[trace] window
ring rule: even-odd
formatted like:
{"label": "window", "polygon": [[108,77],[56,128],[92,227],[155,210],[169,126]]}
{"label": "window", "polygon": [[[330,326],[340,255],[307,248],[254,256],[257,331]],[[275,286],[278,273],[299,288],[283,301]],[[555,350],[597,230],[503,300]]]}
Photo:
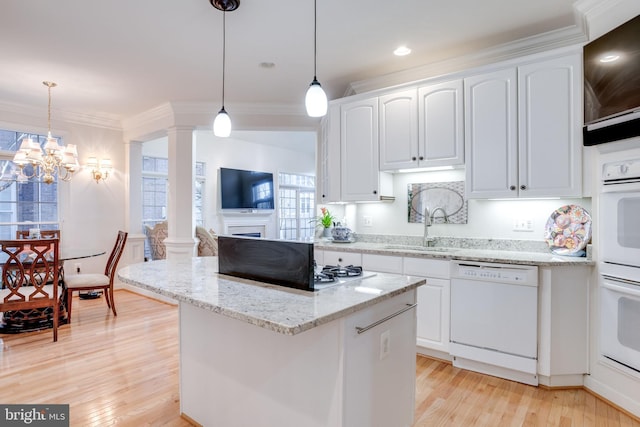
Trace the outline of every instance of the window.
{"label": "window", "polygon": [[[52,184],[44,184],[34,177],[25,183],[15,183],[15,166],[12,161],[14,155],[23,139],[29,138],[43,145],[46,141],[46,136],[0,129],[0,239],[14,239],[17,230],[27,230],[31,228],[50,229],[59,229],[58,208],[58,191],[57,174]],[[32,171],[30,167],[25,168],[25,173],[29,175]]]}
{"label": "window", "polygon": [[[168,159],[156,157],[143,156],[142,177],[142,204],[143,229],[145,225],[151,227],[160,222],[166,220],[167,198]],[[204,197],[206,166],[204,162],[196,162],[195,172],[196,176],[195,181],[195,186],[194,203],[193,207],[197,225],[204,227]],[[145,241],[145,256],[149,257],[150,253],[148,246],[148,242]]]}
{"label": "window", "polygon": [[311,176],[283,173],[279,173],[279,206],[280,238],[284,239],[297,240],[301,239],[308,240],[312,240],[315,233],[315,177]]}

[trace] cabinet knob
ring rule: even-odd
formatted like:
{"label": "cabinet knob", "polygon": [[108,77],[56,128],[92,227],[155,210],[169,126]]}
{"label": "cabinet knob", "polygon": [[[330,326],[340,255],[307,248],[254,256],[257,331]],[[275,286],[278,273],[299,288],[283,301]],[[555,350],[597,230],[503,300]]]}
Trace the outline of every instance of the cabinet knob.
{"label": "cabinet knob", "polygon": [[378,193],[377,192],[375,189],[373,192],[374,195]]}
{"label": "cabinet knob", "polygon": [[418,159],[414,156],[413,158],[412,156],[412,161],[414,161]]}
{"label": "cabinet knob", "polygon": [[522,190],[526,190],[527,188],[527,186],[525,185],[521,185],[520,188]]}
{"label": "cabinet knob", "polygon": [[419,160],[424,160],[424,158],[425,157],[421,156],[420,155]]}
{"label": "cabinet knob", "polygon": [[343,262],[343,259],[342,258],[338,258],[338,262],[341,262],[339,263]]}
{"label": "cabinet knob", "polygon": [[512,191],[515,191],[516,190],[516,186],[515,185],[512,185],[508,188]]}

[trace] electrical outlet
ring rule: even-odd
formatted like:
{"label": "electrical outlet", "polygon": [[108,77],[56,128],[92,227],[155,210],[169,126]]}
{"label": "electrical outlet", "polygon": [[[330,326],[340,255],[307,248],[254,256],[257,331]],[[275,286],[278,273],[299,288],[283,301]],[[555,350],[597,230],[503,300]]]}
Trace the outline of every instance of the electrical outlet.
{"label": "electrical outlet", "polygon": [[364,226],[369,227],[373,226],[372,216],[363,216],[363,222]]}
{"label": "electrical outlet", "polygon": [[388,356],[390,352],[390,330],[387,330],[381,334],[380,337],[380,360],[382,360]]}
{"label": "electrical outlet", "polygon": [[533,220],[529,218],[515,218],[513,224],[513,230],[516,231],[533,231]]}

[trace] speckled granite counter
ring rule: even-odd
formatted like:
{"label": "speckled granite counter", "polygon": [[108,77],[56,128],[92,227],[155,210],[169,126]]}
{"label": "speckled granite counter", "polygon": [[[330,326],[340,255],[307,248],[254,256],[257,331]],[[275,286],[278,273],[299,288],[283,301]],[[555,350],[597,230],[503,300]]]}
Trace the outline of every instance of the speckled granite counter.
{"label": "speckled granite counter", "polygon": [[131,265],[118,270],[118,277],[124,282],[182,302],[287,335],[294,335],[376,304],[425,284],[425,279],[377,272],[374,276],[313,292],[302,291],[218,274],[217,257],[196,257],[188,260],[161,260]]}
{"label": "speckled granite counter", "polygon": [[499,244],[500,249],[486,245],[492,249],[484,249],[476,246],[468,247],[436,246],[432,248],[422,248],[413,242],[393,243],[358,241],[350,243],[337,243],[327,240],[320,240],[315,243],[315,249],[324,250],[378,254],[383,255],[417,257],[451,260],[460,260],[501,263],[543,266],[595,265],[594,261],[590,258],[584,257],[560,256],[547,251],[541,250],[536,245],[520,248],[516,245]]}

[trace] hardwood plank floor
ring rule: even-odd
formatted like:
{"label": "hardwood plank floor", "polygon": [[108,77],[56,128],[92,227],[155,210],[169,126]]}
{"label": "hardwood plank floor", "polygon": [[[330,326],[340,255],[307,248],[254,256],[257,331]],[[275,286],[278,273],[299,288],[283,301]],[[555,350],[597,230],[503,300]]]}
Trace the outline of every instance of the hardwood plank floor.
{"label": "hardwood plank floor", "polygon": [[[70,426],[103,426],[108,425],[137,426],[190,426],[186,419],[180,418],[178,372],[178,308],[120,289],[115,296],[119,315],[115,317],[109,313],[104,299],[74,301],[73,324],[60,326],[58,342],[53,344],[51,330],[21,334],[0,334],[0,403],[62,403],[70,405]],[[449,363],[418,356],[415,427],[432,426],[603,426],[640,427],[639,422],[583,390],[546,390],[455,368]]]}

